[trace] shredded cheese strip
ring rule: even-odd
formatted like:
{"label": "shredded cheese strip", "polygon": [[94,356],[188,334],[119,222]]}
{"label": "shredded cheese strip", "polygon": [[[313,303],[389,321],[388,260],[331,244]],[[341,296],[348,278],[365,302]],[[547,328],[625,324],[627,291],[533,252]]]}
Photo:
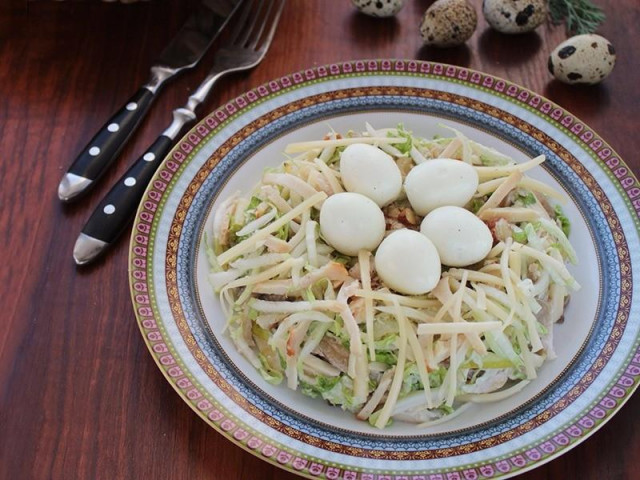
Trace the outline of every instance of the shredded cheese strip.
{"label": "shredded cheese strip", "polygon": [[381,401],[391,384],[395,371],[395,367],[392,367],[383,374],[376,388],[368,401],[358,414],[356,415],[359,420],[367,420]]}
{"label": "shredded cheese strip", "polygon": [[328,197],[324,192],[319,192],[304,201],[286,214],[282,216],[260,230],[257,231],[250,237],[237,244],[233,247],[220,254],[217,259],[220,266],[223,266],[238,257],[250,251],[255,247],[256,243],[263,240],[269,235],[275,232],[292,220]]}
{"label": "shredded cheese strip", "polygon": [[[401,310],[406,317],[421,322],[434,322],[434,317],[421,310],[409,307],[404,306],[400,306]],[[392,314],[396,313],[395,312],[394,308],[384,305],[376,305],[375,310],[386,313]]]}
{"label": "shredded cheese strip", "polygon": [[423,387],[428,408],[434,408],[434,403],[432,398],[429,377],[426,367],[426,361],[422,349],[412,325],[405,316],[398,302],[394,300],[393,305],[397,318],[404,322],[407,335],[407,339],[413,353]]}
{"label": "shredded cheese strip", "polygon": [[486,222],[491,220],[504,219],[511,223],[530,222],[540,219],[540,215],[535,209],[520,207],[503,207],[499,208],[487,208],[478,212],[477,216],[482,220]]}
{"label": "shredded cheese strip", "polygon": [[451,141],[440,154],[437,158],[452,158],[461,145],[461,143],[460,139],[456,138]]}
{"label": "shredded cheese strip", "polygon": [[398,319],[399,336],[398,355],[394,376],[385,402],[375,422],[375,426],[380,429],[384,428],[387,424],[390,418],[398,398],[399,393],[402,386],[405,365],[407,353],[407,327],[406,323]]}
{"label": "shredded cheese strip", "polygon": [[283,273],[288,272],[296,264],[300,265],[304,263],[301,258],[289,258],[283,262],[275,265],[268,269],[256,274],[243,277],[228,283],[222,290],[226,290],[258,283],[263,282]]}
{"label": "shredded cheese strip", "polygon": [[[531,191],[540,193],[546,196],[562,203],[567,203],[567,196],[544,183],[529,177],[524,177],[518,182],[517,186]],[[480,183],[476,191],[477,195],[486,195],[494,191],[506,180],[505,176]]]}
{"label": "shredded cheese strip", "polygon": [[509,264],[508,266],[509,255],[512,245],[512,238],[508,238],[505,244],[505,247],[500,258],[500,270],[507,294],[509,300],[508,304],[510,307],[509,319],[506,323],[508,326],[516,312],[516,297],[515,290],[509,272]]}
{"label": "shredded cheese strip", "polygon": [[361,143],[377,145],[383,145],[399,143],[404,143],[407,139],[395,137],[353,137],[351,138],[346,138],[323,140],[292,143],[287,146],[284,151],[286,154],[290,154],[304,152],[308,150],[319,148],[336,147],[346,146],[357,143]]}
{"label": "shredded cheese strip", "polygon": [[344,189],[340,183],[338,177],[338,173],[327,166],[325,162],[318,158],[315,158],[314,162],[326,179],[334,193],[344,192]]}
{"label": "shredded cheese strip", "polygon": [[517,171],[522,173],[535,167],[541,164],[545,161],[545,155],[541,155],[523,163],[506,165],[504,166],[478,166],[474,167],[478,174],[481,181],[498,177],[505,177],[510,175],[514,172]]}
{"label": "shredded cheese strip", "polygon": [[[368,296],[364,296],[365,308],[366,341],[368,349],[370,361],[375,361],[374,326],[374,311],[373,299]],[[358,254],[358,258],[360,273],[362,288],[363,291],[367,292],[371,292],[370,261],[370,252],[362,249]]]}
{"label": "shredded cheese strip", "polygon": [[457,280],[461,280],[466,273],[468,281],[473,282],[485,283],[495,285],[501,287],[505,285],[501,277],[477,271],[465,269],[455,268],[450,268],[449,270],[443,273],[443,277],[451,277]]}
{"label": "shredded cheese strip", "polygon": [[306,224],[306,233],[305,237],[306,243],[306,247],[308,256],[309,264],[315,268],[319,267],[318,254],[316,248],[316,228],[318,224],[314,220],[309,220]]}
{"label": "shredded cheese strip", "polygon": [[[457,383],[457,372],[459,363],[458,358],[458,335],[452,335],[450,343],[450,357],[449,366],[447,374],[448,380],[446,384],[447,387],[445,399],[445,404],[451,407],[454,401]],[[442,388],[444,388],[443,384]]]}
{"label": "shredded cheese strip", "polygon": [[288,173],[266,173],[263,177],[263,182],[266,184],[274,184],[289,188],[292,191],[300,195],[302,198],[307,199],[312,197],[319,192],[299,177]]}
{"label": "shredded cheese strip", "polygon": [[523,176],[520,171],[517,170],[512,173],[509,176],[493,193],[489,198],[480,208],[477,212],[476,215],[482,218],[481,216],[484,211],[498,207],[499,205],[504,199],[516,186]]}
{"label": "shredded cheese strip", "polygon": [[389,303],[393,303],[394,299],[401,305],[417,308],[425,308],[430,309],[439,307],[440,303],[436,300],[412,297],[395,294],[385,291],[379,290],[375,291],[355,290],[355,296],[366,298],[368,297],[377,300]]}
{"label": "shredded cheese strip", "polygon": [[516,243],[513,247],[514,249],[519,250],[525,255],[540,261],[543,265],[551,269],[569,286],[573,289],[578,290],[580,286],[571,275],[565,265],[560,261],[543,252],[530,247],[529,246]]}
{"label": "shredded cheese strip", "polygon": [[443,335],[447,334],[452,335],[470,333],[480,333],[489,330],[497,329],[502,327],[502,323],[498,321],[488,321],[484,322],[444,322],[419,324],[417,327],[417,334],[422,335],[426,334],[433,335]]}

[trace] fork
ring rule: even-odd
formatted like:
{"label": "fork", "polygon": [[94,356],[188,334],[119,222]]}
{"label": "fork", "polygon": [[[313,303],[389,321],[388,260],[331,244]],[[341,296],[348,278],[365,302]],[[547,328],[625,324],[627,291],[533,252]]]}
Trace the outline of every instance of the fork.
{"label": "fork", "polygon": [[251,69],[261,62],[270,46],[286,0],[244,0],[243,8],[235,14],[238,18],[233,29],[228,38],[215,54],[212,69],[206,78],[190,96],[186,104],[172,112],[173,119],[170,125],[145,151],[116,183],[95,209],[76,241],[72,255],[77,265],[83,265],[91,262],[98,257],[113,244],[124,231],[135,215],[137,208],[147,186],[164,157],[168,154],[187,125],[193,124],[197,117],[195,111],[200,104],[204,102],[218,80],[229,73]]}

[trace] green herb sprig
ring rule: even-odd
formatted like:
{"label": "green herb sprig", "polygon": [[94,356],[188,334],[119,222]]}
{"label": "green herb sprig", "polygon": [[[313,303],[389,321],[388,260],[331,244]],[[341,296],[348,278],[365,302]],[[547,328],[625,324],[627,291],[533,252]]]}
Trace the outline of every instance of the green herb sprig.
{"label": "green herb sprig", "polygon": [[594,33],[597,29],[604,21],[606,17],[601,8],[589,0],[550,0],[548,2],[551,19],[554,24],[560,24],[564,22],[569,34],[574,35],[589,33]]}

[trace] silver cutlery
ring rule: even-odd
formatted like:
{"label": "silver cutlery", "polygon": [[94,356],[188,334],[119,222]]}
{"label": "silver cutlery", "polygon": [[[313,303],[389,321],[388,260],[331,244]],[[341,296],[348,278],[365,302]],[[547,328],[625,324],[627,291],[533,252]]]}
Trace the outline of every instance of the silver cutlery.
{"label": "silver cutlery", "polygon": [[214,64],[209,74],[189,98],[184,106],[173,111],[173,120],[169,126],[150,146],[112,188],[100,203],[85,225],[74,246],[73,255],[76,264],[81,265],[89,263],[95,259],[117,240],[133,218],[139,203],[150,180],[163,159],[169,152],[187,126],[196,120],[195,110],[207,97],[218,79],[227,74],[253,68],[261,62],[267,52],[273,38],[285,0],[244,0],[243,7],[233,16],[238,18],[229,37],[220,47],[214,57]]}
{"label": "silver cutlery", "polygon": [[58,188],[58,195],[61,201],[69,202],[87,191],[117,157],[121,150],[146,114],[159,91],[166,82],[180,73],[195,66],[213,42],[239,4],[241,0],[203,0],[159,57],[151,69],[151,77],[105,124],[95,135],[77,157],[63,177]]}

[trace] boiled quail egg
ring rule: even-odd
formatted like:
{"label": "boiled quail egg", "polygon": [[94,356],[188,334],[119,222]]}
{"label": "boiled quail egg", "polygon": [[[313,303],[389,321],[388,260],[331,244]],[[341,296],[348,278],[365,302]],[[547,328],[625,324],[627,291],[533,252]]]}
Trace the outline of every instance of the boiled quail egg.
{"label": "boiled quail egg", "polygon": [[432,290],[440,280],[441,270],[441,265],[438,252],[432,241],[422,234],[413,230],[404,229],[394,231],[385,238],[380,245],[375,255],[375,267],[379,277],[388,287],[398,292],[410,295],[425,294]]}
{"label": "boiled quail egg", "polygon": [[475,30],[477,25],[477,15],[473,6],[466,0],[436,0],[426,11],[423,17],[420,27],[420,32],[423,40],[426,45],[432,45],[438,47],[450,47],[463,44],[471,37]]}
{"label": "boiled quail egg", "polygon": [[375,17],[389,17],[394,15],[400,11],[404,4],[404,0],[352,0],[353,5],[360,11],[365,14]]}
{"label": "boiled quail egg", "polygon": [[547,14],[547,7],[546,0],[484,0],[482,5],[484,17],[493,29],[503,33],[511,34],[528,32],[535,29],[545,21]]}
{"label": "boiled quail egg", "polygon": [[371,251],[375,249],[384,237],[385,229],[385,219],[383,213],[377,204],[365,196],[358,193],[345,192],[332,195],[325,200],[321,208],[319,220],[321,234],[328,243],[341,253],[354,256],[362,249]]}
{"label": "boiled quail egg", "polygon": [[464,161],[443,158],[426,161],[412,168],[405,179],[405,191],[408,199],[416,213],[423,215],[440,206],[451,205],[462,207],[469,202],[476,191],[479,183],[478,175],[474,167]]}
{"label": "boiled quail egg", "polygon": [[371,199],[381,207],[395,200],[400,194],[402,187],[402,176],[399,168],[391,156],[373,145],[363,144],[353,144],[346,147],[340,158],[340,172],[343,184],[348,191],[362,194]]}
{"label": "boiled quail egg", "polygon": [[493,237],[487,225],[471,212],[463,208],[455,206],[443,206],[432,211],[423,219],[420,229],[421,233],[430,239],[436,247],[442,264],[453,267],[461,267],[471,265],[484,259],[491,249],[493,242]]}
{"label": "boiled quail egg", "polygon": [[555,78],[565,83],[574,84],[597,84],[609,75],[615,66],[616,58],[615,49],[609,41],[603,37],[595,34],[584,34],[571,37],[560,44],[552,51],[548,61],[548,69]]}

